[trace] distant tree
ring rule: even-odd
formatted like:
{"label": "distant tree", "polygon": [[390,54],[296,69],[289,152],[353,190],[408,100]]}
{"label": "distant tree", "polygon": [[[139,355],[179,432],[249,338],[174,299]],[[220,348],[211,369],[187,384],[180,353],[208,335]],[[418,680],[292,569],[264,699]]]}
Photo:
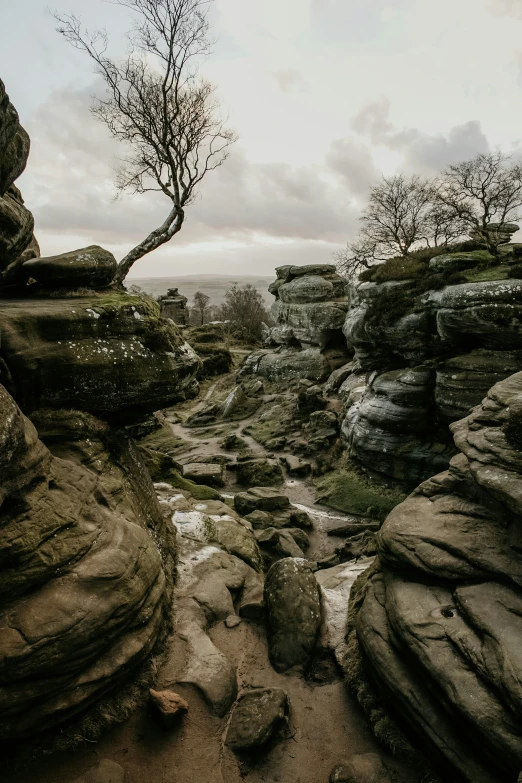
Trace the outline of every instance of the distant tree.
{"label": "distant tree", "polygon": [[506,233],[507,224],[520,220],[522,216],[522,167],[520,163],[512,163],[510,157],[498,152],[489,154],[481,154],[468,161],[449,166],[441,177],[437,185],[436,195],[438,203],[451,215],[465,226],[466,232],[481,243],[495,256],[498,251],[498,245],[508,240],[510,232]]}
{"label": "distant tree", "polygon": [[208,10],[211,0],[113,0],[114,4],[130,9],[136,16],[132,32],[128,34],[130,52],[120,64],[107,55],[108,36],[105,30],[87,31],[74,14],[54,15],[59,24],[57,31],[73,46],[88,54],[105,83],[106,97],[93,103],[92,110],[95,116],[106,124],[113,137],[123,142],[128,153],[119,171],[116,184],[119,191],[128,190],[133,193],[160,192],[170,201],[169,211],[164,221],[119,262],[116,279],[122,283],[135,261],[171,239],[182,227],[185,217],[185,207],[193,201],[199,184],[207,172],[221,165],[228,156],[228,148],[237,138],[219,115],[217,102],[213,98],[214,86],[198,76],[197,60],[210,53]]}
{"label": "distant tree", "polygon": [[199,325],[203,325],[205,322],[206,316],[208,316],[210,297],[199,291],[194,294],[193,301],[193,308],[198,316],[199,321]]}
{"label": "distant tree", "polygon": [[250,283],[242,287],[235,284],[226,290],[225,297],[225,302],[220,309],[220,320],[230,322],[231,330],[238,338],[247,343],[255,343],[262,339],[262,324],[268,324],[271,319],[266,307],[262,294]]}

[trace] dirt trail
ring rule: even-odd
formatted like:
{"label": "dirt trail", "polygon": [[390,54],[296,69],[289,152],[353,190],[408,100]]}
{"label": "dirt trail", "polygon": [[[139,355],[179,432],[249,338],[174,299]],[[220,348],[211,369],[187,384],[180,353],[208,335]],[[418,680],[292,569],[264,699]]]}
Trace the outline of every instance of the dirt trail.
{"label": "dirt trail", "polygon": [[[215,717],[197,689],[172,680],[180,654],[179,641],[173,635],[168,656],[154,683],[156,688],[170,687],[189,701],[189,711],[178,729],[166,731],[158,725],[148,704],[140,708],[124,724],[111,728],[97,742],[87,743],[76,750],[29,761],[16,771],[2,775],[2,783],[68,783],[74,781],[102,759],[109,759],[124,767],[126,783],[283,783],[328,783],[332,767],[354,754],[376,753],[385,761],[392,781],[399,783],[421,783],[421,774],[408,765],[392,758],[377,742],[367,725],[357,704],[340,679],[334,676],[325,684],[309,683],[302,676],[275,673],[269,662],[264,626],[244,619],[237,627],[228,629],[223,622],[217,623],[209,633],[210,638],[236,668],[239,686],[272,686],[284,688],[292,705],[287,736],[266,749],[255,759],[241,760],[223,744],[228,719]],[[329,555],[340,540],[326,535],[329,527],[354,519],[315,504],[312,484],[287,477],[284,488],[292,502],[307,510],[312,516],[314,524],[308,557],[315,559]],[[188,462],[191,454],[222,454],[232,457],[236,455],[220,449],[223,433],[198,432],[175,422],[170,425],[175,435],[191,442],[190,450],[178,456]],[[249,449],[256,455],[266,455],[264,448],[242,432],[249,419],[227,425],[227,433],[234,432],[246,441]],[[185,406],[184,414],[198,411],[212,396],[217,384],[212,384],[203,398]],[[222,494],[230,496],[238,491],[233,472],[227,470],[228,480]],[[111,783],[104,779],[93,783]]]}

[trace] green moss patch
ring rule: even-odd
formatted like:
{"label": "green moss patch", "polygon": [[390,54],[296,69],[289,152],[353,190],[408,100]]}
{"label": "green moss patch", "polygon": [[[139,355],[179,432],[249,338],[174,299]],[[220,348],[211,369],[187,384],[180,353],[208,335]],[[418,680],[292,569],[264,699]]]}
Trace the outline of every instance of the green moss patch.
{"label": "green moss patch", "polygon": [[497,264],[497,265],[484,268],[481,267],[474,269],[467,270],[462,273],[467,282],[482,282],[506,279],[511,276],[510,273],[511,267],[506,264]]}
{"label": "green moss patch", "polygon": [[259,443],[263,445],[274,438],[288,433],[298,428],[299,424],[296,420],[296,402],[294,398],[293,400],[283,400],[274,404],[269,407],[263,405],[263,412],[259,418],[243,430],[244,433],[251,436]]}
{"label": "green moss patch", "polygon": [[156,482],[165,482],[169,484],[174,488],[190,493],[197,500],[206,500],[221,499],[219,492],[212,488],[205,485],[199,485],[183,477],[180,471],[180,467],[171,456],[165,453],[148,448],[140,444],[139,448],[152,478]]}
{"label": "green moss patch", "polygon": [[371,482],[368,478],[345,462],[343,466],[338,469],[325,474],[316,480],[317,496],[317,501],[345,513],[379,520],[383,521],[391,510],[405,499],[406,495],[398,490],[389,489]]}

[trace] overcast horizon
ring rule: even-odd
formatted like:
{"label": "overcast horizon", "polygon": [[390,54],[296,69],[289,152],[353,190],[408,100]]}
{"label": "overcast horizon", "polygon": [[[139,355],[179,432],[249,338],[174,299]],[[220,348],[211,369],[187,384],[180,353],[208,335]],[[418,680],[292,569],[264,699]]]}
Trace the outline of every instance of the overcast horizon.
{"label": "overcast horizon", "polygon": [[[187,208],[185,226],[172,242],[135,263],[130,278],[211,274],[268,276],[282,263],[329,263],[333,252],[355,236],[359,213],[372,182],[397,170],[432,176],[450,163],[496,148],[517,156],[522,150],[522,2],[517,0],[297,0],[253,2],[248,0],[215,0],[212,11],[213,35],[219,40],[202,71],[213,83],[239,139],[224,165],[204,179],[197,202]],[[0,76],[33,142],[27,168],[17,183],[36,220],[35,232],[44,256],[98,243],[120,258],[165,218],[169,203],[160,195],[123,196],[114,202],[113,173],[119,149],[104,126],[89,114],[90,96],[101,89],[88,58],[65,43],[57,33],[46,2],[27,0],[9,6],[9,21],[0,32]],[[123,34],[132,26],[127,10],[101,0],[53,0],[59,12],[78,14],[89,27],[107,27],[113,52],[123,51]]]}

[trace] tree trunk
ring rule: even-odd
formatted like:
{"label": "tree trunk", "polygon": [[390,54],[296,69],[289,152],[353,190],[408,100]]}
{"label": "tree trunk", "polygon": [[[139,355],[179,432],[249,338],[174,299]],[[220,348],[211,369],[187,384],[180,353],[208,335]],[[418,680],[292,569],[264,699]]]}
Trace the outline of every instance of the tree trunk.
{"label": "tree trunk", "polygon": [[184,218],[184,211],[180,208],[174,206],[164,224],[150,233],[143,241],[136,246],[119,262],[114,279],[115,283],[122,284],[134,263],[143,256],[170,240],[181,229]]}

